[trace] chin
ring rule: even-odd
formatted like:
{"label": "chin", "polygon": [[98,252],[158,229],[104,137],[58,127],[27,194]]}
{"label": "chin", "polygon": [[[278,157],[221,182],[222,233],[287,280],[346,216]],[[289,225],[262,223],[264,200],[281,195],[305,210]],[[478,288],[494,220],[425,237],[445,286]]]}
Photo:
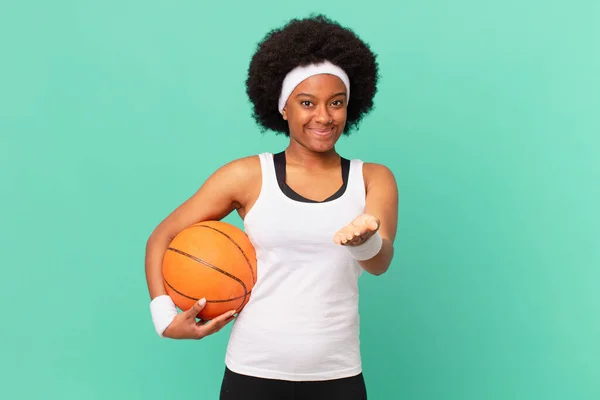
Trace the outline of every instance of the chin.
{"label": "chin", "polygon": [[315,152],[322,153],[326,153],[334,149],[336,143],[337,142],[333,141],[331,142],[309,143],[309,146],[307,146],[310,150]]}

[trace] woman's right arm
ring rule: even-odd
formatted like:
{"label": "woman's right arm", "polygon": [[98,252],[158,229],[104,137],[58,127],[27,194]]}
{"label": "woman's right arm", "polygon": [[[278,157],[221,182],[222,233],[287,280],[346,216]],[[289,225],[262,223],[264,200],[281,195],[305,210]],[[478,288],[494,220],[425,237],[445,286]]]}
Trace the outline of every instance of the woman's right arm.
{"label": "woman's right arm", "polygon": [[[210,220],[221,220],[234,210],[244,207],[250,193],[249,187],[256,182],[256,172],[257,160],[253,157],[246,157],[231,162],[223,166],[213,173],[195,193],[172,212],[156,227],[147,240],[145,262],[145,274],[151,301],[164,303],[167,295],[163,282],[162,269],[162,262],[166,249],[175,236],[185,228],[195,223]],[[199,310],[191,309],[175,317],[178,323],[185,322],[186,330],[179,332],[173,332],[170,325],[158,332],[162,336],[164,331],[164,336],[184,338],[201,338],[196,336],[209,332],[209,328],[220,328],[232,318],[227,313],[200,327],[205,327],[199,330],[193,330],[192,323],[196,324],[195,316]],[[197,304],[194,308],[202,309],[203,304]]]}

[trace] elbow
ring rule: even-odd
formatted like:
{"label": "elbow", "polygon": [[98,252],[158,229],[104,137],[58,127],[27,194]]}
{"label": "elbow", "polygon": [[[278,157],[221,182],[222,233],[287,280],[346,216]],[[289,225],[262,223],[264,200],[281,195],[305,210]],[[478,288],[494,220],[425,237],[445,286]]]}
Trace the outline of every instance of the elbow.
{"label": "elbow", "polygon": [[173,239],[175,235],[171,235],[159,226],[150,234],[146,241],[146,252],[150,251],[158,246],[167,246]]}
{"label": "elbow", "polygon": [[385,274],[388,271],[389,267],[389,263],[387,263],[384,265],[378,266],[372,269],[371,274],[377,276],[381,276]]}
{"label": "elbow", "polygon": [[159,239],[160,238],[160,234],[155,230],[149,236],[146,241],[146,249],[147,251],[152,248],[156,243],[158,238]]}
{"label": "elbow", "polygon": [[380,276],[384,274],[388,271],[390,265],[390,261],[384,260],[377,260],[377,257],[370,260],[360,262],[361,267],[366,271],[371,274],[376,276]]}

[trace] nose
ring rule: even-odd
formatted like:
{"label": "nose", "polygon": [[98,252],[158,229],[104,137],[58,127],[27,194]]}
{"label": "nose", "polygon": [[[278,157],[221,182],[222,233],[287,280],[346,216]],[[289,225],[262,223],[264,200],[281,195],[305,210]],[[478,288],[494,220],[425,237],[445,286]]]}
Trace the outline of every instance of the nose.
{"label": "nose", "polygon": [[316,108],[316,114],[315,118],[316,122],[317,122],[324,125],[328,125],[332,120],[327,108],[325,105],[321,105],[321,106]]}

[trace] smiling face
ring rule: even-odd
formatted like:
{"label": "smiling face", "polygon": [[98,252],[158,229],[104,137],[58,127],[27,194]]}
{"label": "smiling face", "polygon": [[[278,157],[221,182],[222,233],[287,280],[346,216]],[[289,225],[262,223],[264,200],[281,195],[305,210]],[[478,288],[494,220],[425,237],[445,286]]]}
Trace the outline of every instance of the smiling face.
{"label": "smiling face", "polygon": [[290,95],[283,111],[283,118],[288,121],[291,141],[311,151],[320,153],[329,151],[334,148],[336,142],[342,134],[345,127],[347,111],[346,86],[337,76],[326,74],[320,74],[308,78],[298,85]]}

